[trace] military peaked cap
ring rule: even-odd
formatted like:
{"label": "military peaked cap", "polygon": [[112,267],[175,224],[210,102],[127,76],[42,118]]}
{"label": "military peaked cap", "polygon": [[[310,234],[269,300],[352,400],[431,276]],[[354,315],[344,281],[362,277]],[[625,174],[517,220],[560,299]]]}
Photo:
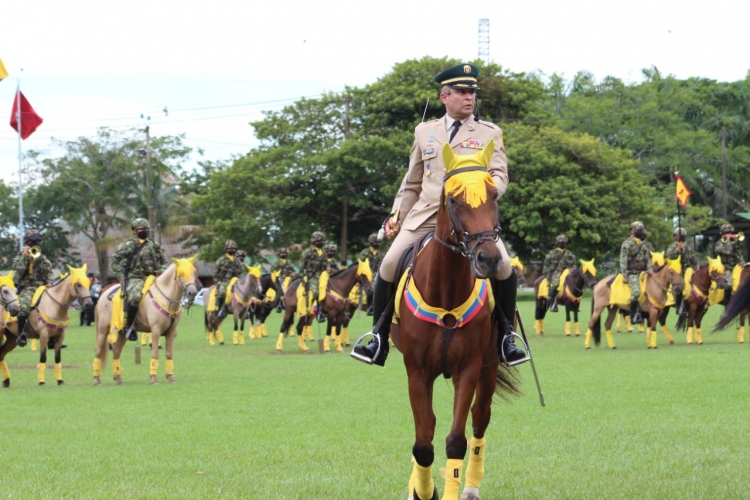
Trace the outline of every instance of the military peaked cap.
{"label": "military peaked cap", "polygon": [[475,66],[470,64],[462,64],[445,70],[434,78],[433,80],[442,86],[447,86],[458,89],[478,89],[477,82],[477,78],[480,70]]}

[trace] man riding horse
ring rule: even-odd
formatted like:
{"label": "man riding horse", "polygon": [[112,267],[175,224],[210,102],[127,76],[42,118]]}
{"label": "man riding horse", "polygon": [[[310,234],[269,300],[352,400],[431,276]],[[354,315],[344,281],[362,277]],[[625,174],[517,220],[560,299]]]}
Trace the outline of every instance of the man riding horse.
{"label": "man riding horse", "polygon": [[166,258],[162,247],[154,241],[148,238],[150,227],[149,222],[143,218],[135,218],[130,225],[135,236],[119,244],[111,260],[112,270],[122,284],[121,293],[124,293],[127,300],[126,304],[126,320],[124,330],[129,341],[137,341],[137,333],[134,327],[137,313],[142,297],[142,289],[146,278],[151,275],[158,275],[165,271],[169,264]]}
{"label": "man riding horse", "polygon": [[[322,249],[325,239],[325,234],[319,231],[315,231],[311,237],[311,246],[304,250],[302,254],[301,270],[303,274],[304,284],[304,299],[307,303],[305,309],[309,315],[312,310],[313,303],[317,302],[318,294],[318,284],[321,273],[326,269],[327,263],[327,258]],[[318,320],[320,321],[325,317],[322,308],[319,312]],[[312,294],[312,300],[310,300],[310,294]]]}
{"label": "man riding horse", "polygon": [[543,268],[543,274],[546,275],[549,281],[549,310],[552,312],[558,312],[557,303],[558,290],[561,274],[566,269],[573,270],[576,266],[576,259],[574,254],[566,249],[568,243],[568,239],[566,235],[562,234],[557,236],[555,241],[556,247],[548,253],[544,261]]}
{"label": "man riding horse", "polygon": [[721,239],[715,243],[715,255],[720,258],[722,263],[725,267],[725,272],[724,274],[726,282],[725,288],[729,294],[732,289],[732,272],[735,266],[739,263],[744,268],[745,262],[742,253],[740,244],[737,244],[738,234],[735,234],[735,228],[730,224],[723,224],[720,228]]}
{"label": "man riding horse", "polygon": [[226,240],[224,247],[225,255],[223,255],[216,261],[215,266],[214,279],[217,287],[216,298],[216,304],[218,308],[218,317],[223,318],[227,315],[225,306],[226,294],[227,288],[232,278],[238,278],[248,272],[242,260],[236,257],[237,245],[233,240]]}
{"label": "man riding horse", "polygon": [[[440,85],[440,99],[447,113],[441,118],[418,125],[415,130],[415,138],[411,151],[409,168],[395,201],[390,215],[384,223],[384,231],[389,239],[396,230],[398,234],[384,258],[375,281],[374,294],[374,324],[380,326],[367,346],[356,344],[351,357],[370,364],[384,365],[388,354],[390,329],[393,307],[385,307],[394,301],[397,264],[403,253],[417,241],[435,230],[445,174],[445,165],[442,153],[442,145],[448,143],[456,155],[473,154],[482,149],[494,139],[495,152],[487,169],[496,184],[499,199],[505,192],[508,185],[507,161],[500,128],[489,122],[482,121],[473,116],[476,100],[478,68],[467,63],[447,69],[433,79]],[[515,317],[517,286],[517,278],[502,240],[498,238],[495,243],[502,256],[498,271],[492,282],[492,287],[499,309],[511,328]],[[502,359],[507,362],[520,361],[527,355],[515,346],[509,329],[501,326],[498,338],[498,347]],[[385,311],[390,311],[390,315],[379,321]]]}
{"label": "man riding horse", "polygon": [[[678,228],[673,231],[674,242],[669,245],[665,253],[666,258],[672,260],[681,259],[682,271],[683,279],[687,269],[691,268],[697,271],[698,267],[698,263],[692,248],[685,244],[687,233],[684,228]],[[680,307],[678,311],[678,315],[685,315],[689,313],[685,306],[685,302],[681,302]],[[686,287],[689,287],[689,283],[686,283]]]}
{"label": "man riding horse", "polygon": [[37,230],[31,229],[26,232],[24,239],[24,246],[20,254],[13,260],[13,280],[16,288],[20,311],[17,318],[18,336],[16,342],[19,347],[23,347],[28,343],[25,331],[25,326],[30,312],[33,295],[39,286],[51,284],[53,273],[51,262],[41,253],[40,247],[42,240],[42,236]]}
{"label": "man riding horse", "polygon": [[329,275],[335,273],[341,269],[339,262],[335,259],[335,254],[337,250],[337,246],[334,244],[328,244],[324,246],[324,250],[326,255],[326,270]]}
{"label": "man riding horse", "polygon": [[[383,259],[383,253],[378,251],[380,245],[380,241],[377,234],[371,234],[368,239],[369,248],[362,249],[357,258],[362,261],[368,260],[374,277],[376,276]],[[373,309],[372,305],[373,293],[371,290],[366,293],[367,313],[368,317],[373,315]]]}
{"label": "man riding horse", "polygon": [[646,271],[653,275],[650,251],[652,250],[650,243],[645,243],[646,235],[646,229],[642,222],[636,221],[630,225],[630,230],[631,236],[625,240],[621,246],[620,259],[620,269],[623,276],[623,282],[629,285],[631,292],[630,315],[632,324],[641,324],[643,320],[638,304],[638,300],[640,292],[639,287],[639,276],[641,272]]}

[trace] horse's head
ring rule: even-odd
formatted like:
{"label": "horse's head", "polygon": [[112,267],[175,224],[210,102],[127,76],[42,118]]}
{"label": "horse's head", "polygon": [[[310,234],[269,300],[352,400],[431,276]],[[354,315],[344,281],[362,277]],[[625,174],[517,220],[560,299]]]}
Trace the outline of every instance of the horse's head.
{"label": "horse's head", "polygon": [[248,270],[250,295],[262,294],[261,275],[262,268],[260,264],[254,267],[247,265],[245,266]]}
{"label": "horse's head", "polygon": [[580,258],[580,265],[581,263],[580,271],[586,283],[589,287],[593,289],[597,282],[596,275],[597,271],[594,264],[594,258],[587,262]]}
{"label": "horse's head", "polygon": [[91,286],[91,282],[87,275],[87,265],[85,264],[80,268],[74,268],[69,265],[67,266],[69,270],[69,284],[71,295],[76,297],[83,310],[90,311],[93,307],[93,302],[91,298],[89,290]]}
{"label": "horse's head", "polygon": [[358,259],[358,265],[356,277],[356,282],[363,288],[367,290],[371,290],[372,286],[373,276],[371,268],[370,269],[369,259],[365,259],[364,261]]}
{"label": "horse's head", "polygon": [[720,256],[715,259],[708,257],[708,274],[711,280],[716,282],[718,288],[726,288],[726,280],[724,275],[725,267],[721,260]]}
{"label": "horse's head", "polygon": [[6,276],[0,276],[0,305],[14,317],[18,315],[19,311],[19,304],[17,299],[15,286],[13,280],[13,271],[10,271]]}
{"label": "horse's head", "polygon": [[524,273],[524,266],[518,257],[511,257],[510,263],[517,277],[517,282],[518,286],[522,286],[526,283],[526,279]]}
{"label": "horse's head", "polygon": [[184,298],[188,306],[193,302],[198,291],[198,287],[196,284],[196,270],[194,264],[198,256],[197,254],[191,257],[183,259],[173,258],[172,261],[175,266],[175,271],[174,278],[179,284],[183,291]]}
{"label": "horse's head", "polygon": [[668,270],[668,280],[670,285],[672,285],[673,293],[677,296],[681,296],[683,287],[684,286],[682,276],[681,256],[678,256],[677,259],[666,259],[666,263]]}
{"label": "horse's head", "polygon": [[446,210],[448,217],[439,213],[438,217],[443,219],[443,227],[438,227],[440,235],[436,232],[435,238],[440,243],[470,259],[472,272],[476,278],[486,278],[496,276],[501,262],[501,255],[496,245],[500,229],[496,199],[498,194],[496,186],[487,169],[494,153],[494,140],[490,140],[483,150],[473,155],[455,155],[448,144],[443,145],[443,157],[446,165],[445,170],[444,188],[440,212]]}

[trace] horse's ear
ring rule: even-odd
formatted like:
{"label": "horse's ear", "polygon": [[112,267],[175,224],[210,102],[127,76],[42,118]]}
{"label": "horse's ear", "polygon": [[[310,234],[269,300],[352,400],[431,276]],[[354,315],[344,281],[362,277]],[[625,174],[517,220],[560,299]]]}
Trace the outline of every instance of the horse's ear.
{"label": "horse's ear", "polygon": [[67,266],[69,270],[69,274],[72,273],[72,272],[74,268],[69,265],[67,265]]}
{"label": "horse's ear", "polygon": [[491,139],[487,144],[482,151],[481,156],[483,163],[483,167],[489,167],[491,161],[494,154],[494,150],[495,144],[494,139]]}
{"label": "horse's ear", "polygon": [[13,276],[14,272],[12,269],[11,272],[10,270],[6,276],[7,279],[10,280],[11,284],[13,281]]}
{"label": "horse's ear", "polygon": [[173,257],[172,259],[172,263],[176,266],[180,265],[179,264],[178,259],[177,259]]}
{"label": "horse's ear", "polygon": [[445,143],[443,146],[443,151],[442,151],[445,168],[445,173],[450,172],[455,166],[455,155],[449,144]]}
{"label": "horse's ear", "polygon": [[191,264],[194,264],[197,259],[199,254],[195,254],[194,256],[188,258],[187,260],[189,260]]}
{"label": "horse's ear", "polygon": [[87,272],[87,265],[88,264],[84,263],[81,269],[84,274]]}

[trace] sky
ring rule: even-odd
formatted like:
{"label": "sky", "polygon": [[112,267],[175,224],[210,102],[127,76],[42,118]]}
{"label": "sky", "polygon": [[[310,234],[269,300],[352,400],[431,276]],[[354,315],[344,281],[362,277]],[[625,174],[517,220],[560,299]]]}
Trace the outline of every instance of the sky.
{"label": "sky", "polygon": [[[67,140],[94,136],[98,126],[122,129],[144,126],[148,116],[152,135],[186,134],[185,144],[202,151],[204,160],[227,160],[258,145],[249,122],[261,119],[263,110],[278,110],[300,98],[374,82],[399,62],[428,56],[473,60],[478,55],[478,20],[490,19],[490,59],[513,72],[561,73],[568,78],[585,69],[600,79],[611,74],[628,82],[640,82],[642,69],[654,66],[679,78],[703,77],[721,81],[743,80],[750,69],[750,32],[745,25],[750,15],[750,1],[714,0],[710,2],[649,0],[516,1],[508,2],[477,0],[471,2],[388,0],[372,3],[346,1],[168,0],[65,0],[1,1],[0,58],[11,75],[0,82],[0,115],[6,116],[5,126],[0,126],[0,179],[14,182],[18,165],[18,138],[8,123],[17,83],[44,122],[21,147],[59,155],[50,139]],[[194,153],[188,167],[201,158]]]}

